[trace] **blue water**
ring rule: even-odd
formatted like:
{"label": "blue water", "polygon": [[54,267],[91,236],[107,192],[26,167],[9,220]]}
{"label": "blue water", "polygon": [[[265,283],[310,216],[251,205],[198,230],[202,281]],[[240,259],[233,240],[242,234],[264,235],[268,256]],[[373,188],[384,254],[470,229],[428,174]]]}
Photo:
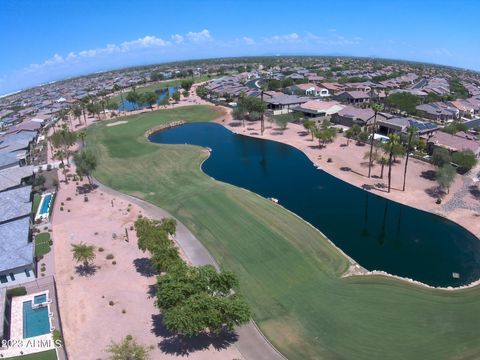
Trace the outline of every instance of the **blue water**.
{"label": "blue water", "polygon": [[23,303],[23,337],[28,338],[46,334],[50,332],[50,326],[48,314],[48,307],[42,307],[34,309],[32,307],[32,301],[27,301]]}
{"label": "blue water", "polygon": [[45,294],[41,294],[43,295],[38,295],[34,297],[34,304],[41,304],[46,302],[47,300],[47,295]]}
{"label": "blue water", "polygon": [[42,202],[40,210],[40,214],[48,214],[49,210],[49,206],[53,196],[51,195],[53,194],[48,194],[48,195],[44,197]]}
{"label": "blue water", "polygon": [[[127,101],[128,100],[124,100],[120,102],[118,110],[121,111],[131,111],[145,108],[149,105],[138,105],[134,103]],[[159,103],[166,97],[167,93],[167,88],[163,88],[155,91],[158,95],[157,104],[161,104]],[[174,86],[169,86],[168,89],[168,96],[171,97],[176,90],[177,88]],[[126,96],[125,92],[124,94],[124,98]],[[163,90],[165,91],[160,91]]]}
{"label": "blue water", "polygon": [[[467,284],[480,278],[480,240],[462,227],[444,218],[393,202],[353,186],[315,168],[311,162],[301,151],[281,143],[235,135],[220,125],[208,123],[193,123],[169,129],[151,136],[150,140],[158,143],[181,144],[189,143],[212,148],[212,154],[202,165],[203,171],[218,180],[248,189],[265,197],[277,198],[280,204],[299,215],[326,234],[334,243],[361,265],[370,270],[383,270],[389,273],[410,278],[435,286],[457,286]],[[452,277],[453,272],[461,274],[459,280]]]}

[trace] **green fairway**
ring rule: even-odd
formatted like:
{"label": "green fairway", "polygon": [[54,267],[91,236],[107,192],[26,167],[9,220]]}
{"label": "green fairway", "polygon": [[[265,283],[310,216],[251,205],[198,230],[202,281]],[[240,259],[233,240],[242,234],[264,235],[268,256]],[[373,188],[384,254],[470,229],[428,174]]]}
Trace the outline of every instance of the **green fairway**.
{"label": "green fairway", "polygon": [[[164,81],[157,82],[149,84],[150,85],[136,87],[135,90],[138,93],[143,93],[153,91],[171,86],[180,86],[182,80],[185,80],[182,78],[178,79],[175,79]],[[214,75],[201,75],[193,77],[194,83],[197,83],[210,80],[216,77]],[[121,95],[117,95],[111,98],[115,100],[115,101],[120,102],[121,100]],[[132,89],[124,89],[124,94],[130,90]]]}
{"label": "green fairway", "polygon": [[240,280],[242,291],[251,305],[255,319],[266,336],[288,359],[363,359],[367,360],[403,359],[480,359],[480,343],[478,336],[480,321],[480,288],[452,292],[430,290],[389,278],[374,276],[342,279],[341,275],[348,268],[348,262],[319,232],[291,213],[269,201],[245,190],[213,180],[201,172],[200,164],[209,155],[207,150],[188,145],[153,145],[143,136],[146,130],[158,124],[177,120],[196,121],[208,121],[218,116],[213,107],[197,106],[150,112],[127,118],[128,124],[106,127],[104,122],[88,129],[87,144],[99,156],[99,167],[94,175],[103,183],[120,191],[137,196],[168,210],[188,227],[205,245],[221,266],[235,272]]}
{"label": "green fairway", "polygon": [[21,356],[9,358],[7,359],[14,360],[57,360],[56,351],[54,350],[50,350],[48,351]]}

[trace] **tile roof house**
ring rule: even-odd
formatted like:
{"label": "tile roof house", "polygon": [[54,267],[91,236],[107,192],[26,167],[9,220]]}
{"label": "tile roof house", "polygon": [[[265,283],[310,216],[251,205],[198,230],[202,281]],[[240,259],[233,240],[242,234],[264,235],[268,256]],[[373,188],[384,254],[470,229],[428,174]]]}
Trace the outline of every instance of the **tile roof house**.
{"label": "tile roof house", "polygon": [[426,118],[443,122],[447,120],[451,120],[459,118],[460,114],[459,110],[453,107],[441,102],[436,102],[434,103],[424,104],[416,106],[417,111],[421,116]]}
{"label": "tile roof house", "polygon": [[3,211],[0,215],[0,287],[15,285],[34,280],[35,276],[35,269],[34,248],[31,238],[30,223],[31,217],[30,217],[32,205],[31,200],[31,186],[27,186],[0,192],[0,207]]}
{"label": "tile roof house", "polygon": [[333,83],[321,82],[323,83],[319,83],[318,86],[326,89],[329,90],[330,94],[336,94],[336,93],[344,90],[345,89],[345,85],[337,83]]}
{"label": "tile roof house", "polygon": [[369,94],[363,91],[345,91],[335,96],[335,99],[338,100],[348,103],[352,104],[355,103],[364,103],[369,102],[370,98]]}
{"label": "tile roof house", "polygon": [[25,186],[1,192],[0,193],[0,208],[3,210],[0,214],[0,224],[6,222],[10,221],[30,215],[32,207],[31,196],[32,190],[32,186]]}
{"label": "tile roof house", "polygon": [[340,104],[336,101],[330,101],[310,100],[293,109],[295,111],[303,113],[305,117],[329,117],[343,109],[345,106]]}
{"label": "tile roof house", "polygon": [[15,285],[30,281],[35,279],[35,273],[34,248],[31,240],[30,227],[30,220],[28,216],[20,219],[0,224],[0,287]]}
{"label": "tile roof house", "polygon": [[310,100],[310,99],[306,97],[302,97],[294,95],[290,95],[282,94],[283,95],[264,98],[264,102],[267,104],[267,108],[272,111],[273,115],[285,114],[291,112],[293,108],[302,104]]}
{"label": "tile roof house", "polygon": [[286,88],[291,92],[289,93],[294,94],[301,93],[302,95],[318,97],[326,97],[330,96],[329,90],[310,83],[305,83],[303,84],[295,84]]}
{"label": "tile roof house", "polygon": [[[363,127],[364,126],[369,125],[373,122],[374,112],[371,108],[362,109],[350,105],[343,108],[343,109],[332,115],[331,122],[341,125],[350,127],[356,124]],[[380,113],[377,116],[377,121],[387,116]]]}
{"label": "tile roof house", "polygon": [[476,140],[472,137],[458,136],[457,134],[453,135],[445,132],[438,131],[427,139],[427,144],[431,147],[440,147],[445,148],[452,152],[462,151],[467,149],[471,150],[478,156],[480,153],[480,142]]}
{"label": "tile roof house", "polygon": [[0,192],[16,187],[17,187],[33,176],[33,166],[23,166],[21,167],[17,165],[0,170]]}
{"label": "tile roof house", "polygon": [[421,135],[430,134],[438,130],[440,127],[439,125],[427,122],[421,121],[417,119],[409,117],[394,117],[390,118],[382,118],[377,121],[378,127],[378,132],[381,134],[388,135],[391,133],[407,133],[408,129],[413,126],[417,129],[417,134]]}

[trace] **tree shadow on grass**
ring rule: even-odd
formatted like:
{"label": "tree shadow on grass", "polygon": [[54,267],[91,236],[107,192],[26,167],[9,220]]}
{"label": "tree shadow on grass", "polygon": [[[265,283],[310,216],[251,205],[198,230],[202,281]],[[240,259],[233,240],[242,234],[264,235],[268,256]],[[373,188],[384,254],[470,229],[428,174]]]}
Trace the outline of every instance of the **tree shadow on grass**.
{"label": "tree shadow on grass", "polygon": [[200,351],[205,350],[212,346],[217,350],[225,349],[229,347],[233,344],[238,341],[238,336],[235,332],[224,331],[219,334],[203,333],[199,335],[191,337],[182,336],[171,332],[164,326],[162,314],[152,315],[152,332],[157,336],[165,338],[159,342],[158,347],[164,353],[180,356],[187,356],[196,351]]}
{"label": "tree shadow on grass", "polygon": [[81,276],[85,277],[92,276],[97,272],[97,266],[93,264],[80,264],[75,267],[75,270],[78,275]]}
{"label": "tree shadow on grass", "polygon": [[133,263],[135,267],[137,272],[146,277],[150,277],[154,276],[158,274],[150,259],[145,257],[143,258],[138,258],[133,260]]}
{"label": "tree shadow on grass", "polygon": [[435,181],[436,179],[436,174],[437,172],[433,170],[425,170],[427,171],[422,171],[420,176],[423,178],[428,179],[426,180]]}

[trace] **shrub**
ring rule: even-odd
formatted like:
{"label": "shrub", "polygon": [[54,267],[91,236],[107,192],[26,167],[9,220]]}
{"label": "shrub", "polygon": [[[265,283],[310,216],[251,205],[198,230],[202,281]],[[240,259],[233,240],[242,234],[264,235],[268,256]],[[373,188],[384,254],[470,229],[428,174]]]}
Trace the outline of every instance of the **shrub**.
{"label": "shrub", "polygon": [[52,331],[52,336],[54,343],[62,343],[63,341],[62,335],[58,329],[56,329]]}
{"label": "shrub", "polygon": [[[98,250],[99,252],[103,252],[104,250],[104,248],[103,247],[99,247]],[[98,234],[97,232],[96,234]]]}
{"label": "shrub", "polygon": [[435,148],[432,154],[432,160],[433,164],[439,167],[441,167],[446,164],[450,163],[452,159],[448,150],[443,148]]}
{"label": "shrub", "polygon": [[126,312],[125,308],[124,310],[123,308],[122,313],[125,314]]}
{"label": "shrub", "polygon": [[115,260],[113,262],[112,260],[112,265],[116,265],[117,264]]}
{"label": "shrub", "polygon": [[60,211],[64,211],[64,208],[62,207],[60,207]]}
{"label": "shrub", "polygon": [[439,198],[437,198],[436,203],[437,204],[441,204],[442,200]]}
{"label": "shrub", "polygon": [[459,172],[463,173],[467,172],[471,169],[476,165],[477,161],[475,154],[472,150],[467,149],[467,150],[460,151],[453,154],[452,159],[453,162],[459,166]]}
{"label": "shrub", "polygon": [[66,200],[66,201],[70,201],[73,199],[71,197],[67,197]]}
{"label": "shrub", "polygon": [[114,255],[112,254],[108,254],[106,257],[107,260],[111,260],[114,259]]}
{"label": "shrub", "polygon": [[109,301],[109,305],[112,306],[114,305],[114,302],[113,301]]}
{"label": "shrub", "polygon": [[18,287],[16,288],[15,288],[7,290],[6,295],[12,297],[23,296],[27,294],[26,288],[24,287]]}
{"label": "shrub", "polygon": [[329,163],[331,163],[333,161],[332,158],[328,158],[327,161]]}

